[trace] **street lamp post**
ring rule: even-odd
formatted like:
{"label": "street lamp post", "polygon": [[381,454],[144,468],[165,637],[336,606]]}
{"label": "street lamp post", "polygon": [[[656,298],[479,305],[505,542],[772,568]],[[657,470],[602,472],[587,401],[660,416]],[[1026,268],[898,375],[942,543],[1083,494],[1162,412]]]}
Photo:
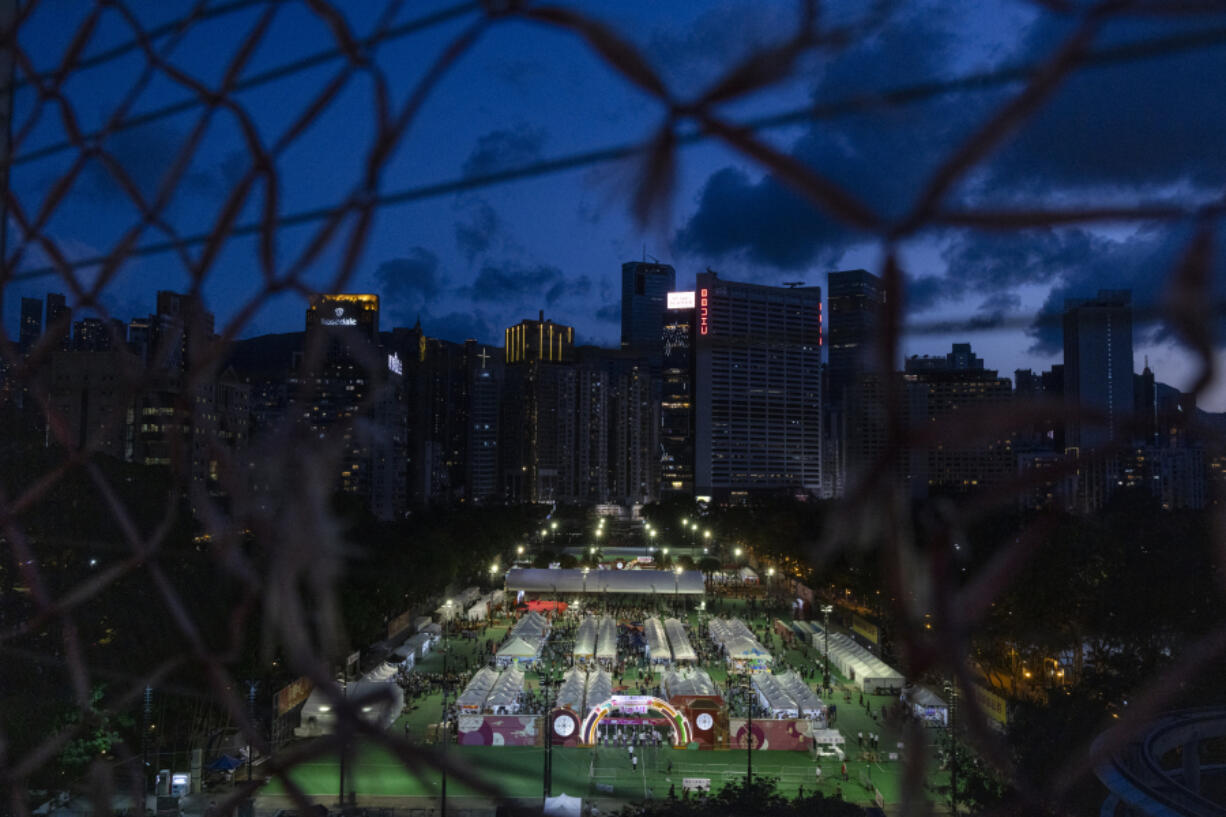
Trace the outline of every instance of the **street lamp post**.
{"label": "street lamp post", "polygon": [[822,604],[821,611],[824,616],[824,626],[823,630],[825,645],[825,663],[824,680],[823,687],[829,689],[831,682],[829,648],[829,619],[830,615],[833,610],[833,606],[829,604]]}
{"label": "street lamp post", "polygon": [[440,763],[442,771],[440,816],[447,817],[447,776],[446,751],[448,738],[447,695],[448,690],[447,671],[448,644],[447,635],[447,624],[449,624],[450,612],[453,602],[449,599],[446,603],[447,613],[443,628],[443,643],[442,647],[443,659],[442,700],[442,721],[441,725],[442,737],[442,747],[440,751]]}

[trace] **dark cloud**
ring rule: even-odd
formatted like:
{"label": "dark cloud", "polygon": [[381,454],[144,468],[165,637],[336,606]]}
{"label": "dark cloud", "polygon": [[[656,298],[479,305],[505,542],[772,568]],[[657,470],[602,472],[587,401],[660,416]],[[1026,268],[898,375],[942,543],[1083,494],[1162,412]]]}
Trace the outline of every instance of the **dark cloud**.
{"label": "dark cloud", "polygon": [[[1176,185],[1219,189],[1226,181],[1226,96],[1211,78],[1226,75],[1226,49],[1212,47],[1081,70],[1064,82],[1050,101],[1019,131],[992,164],[992,189],[1044,197],[1055,189],[1141,191]],[[1163,18],[1113,23],[1101,38],[1099,47],[1167,36],[1190,25],[1176,15],[1169,20]],[[1030,31],[1026,51],[1032,59],[1051,53],[1068,33],[1067,24],[1046,16]]]}
{"label": "dark cloud", "polygon": [[[1191,238],[1191,230],[1187,228],[1144,229],[1123,239],[1077,236],[1070,241],[1072,250],[1063,255],[1064,266],[1060,282],[1052,288],[1028,332],[1033,341],[1030,352],[1052,355],[1062,350],[1062,330],[1060,318],[1066,299],[1094,297],[1100,289],[1131,289],[1134,312],[1134,338],[1137,343],[1170,340],[1169,328],[1158,320],[1170,274],[1186,250]],[[1211,290],[1205,297],[1216,299],[1226,298],[1226,255],[1219,246],[1210,281]],[[1219,330],[1218,342],[1225,340]]]}
{"label": "dark cloud", "polygon": [[472,286],[466,292],[467,296],[476,301],[487,302],[500,302],[528,297],[540,297],[543,292],[545,304],[551,306],[564,298],[585,296],[592,291],[592,282],[588,276],[567,277],[556,267],[549,265],[523,265],[513,262],[505,262],[504,264],[483,266]]}
{"label": "dark cloud", "polygon": [[620,303],[610,303],[601,307],[596,311],[595,315],[598,320],[611,323],[620,323],[621,316]]}
{"label": "dark cloud", "polygon": [[464,176],[481,176],[534,161],[541,157],[547,134],[542,128],[520,125],[510,129],[497,129],[481,136],[462,166]]}
{"label": "dark cloud", "polygon": [[[888,217],[905,212],[923,183],[958,142],[960,127],[975,108],[964,99],[942,97],[925,103],[881,111],[867,111],[815,123],[790,146],[789,153]],[[865,238],[816,208],[783,181],[769,174],[755,180],[739,168],[727,167],[707,178],[697,209],[677,235],[678,249],[707,258],[741,257],[749,261],[789,270],[833,265],[849,245]],[[892,22],[830,63],[814,95],[819,103],[935,78],[948,69],[945,59],[949,36],[924,16]]]}
{"label": "dark cloud", "polygon": [[438,316],[429,315],[423,318],[423,328],[430,336],[446,338],[457,342],[468,339],[473,339],[486,343],[502,342],[498,332],[494,329],[488,316],[478,309],[473,311],[457,311]]}
{"label": "dark cloud", "polygon": [[474,199],[468,207],[468,219],[455,223],[455,239],[457,247],[471,265],[476,257],[489,251],[500,229],[500,220],[495,210],[484,199]]}
{"label": "dark cloud", "polygon": [[383,299],[383,308],[389,314],[402,320],[410,320],[415,313],[420,313],[440,291],[439,258],[428,249],[418,246],[410,249],[407,256],[386,261],[379,265],[374,275]]}

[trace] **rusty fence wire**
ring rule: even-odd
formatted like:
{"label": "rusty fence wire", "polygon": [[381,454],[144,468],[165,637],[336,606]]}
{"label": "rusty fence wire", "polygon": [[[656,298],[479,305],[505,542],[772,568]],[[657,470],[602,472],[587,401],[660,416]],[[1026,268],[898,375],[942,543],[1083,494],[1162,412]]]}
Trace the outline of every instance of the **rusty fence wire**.
{"label": "rusty fence wire", "polygon": [[[632,164],[637,170],[628,209],[647,227],[667,213],[681,151],[697,143],[720,143],[791,187],[825,215],[878,241],[887,303],[878,346],[884,371],[892,371],[905,335],[927,332],[981,331],[974,323],[927,325],[907,321],[899,245],[932,229],[963,228],[1004,233],[1077,225],[1130,224],[1193,230],[1182,258],[1165,276],[1166,307],[1146,318],[1166,323],[1201,367],[1194,394],[1204,391],[1217,370],[1215,332],[1223,311],[1212,299],[1213,252],[1226,195],[1012,209],[967,207],[953,193],[1077,72],[1226,45],[1221,4],[1209,2],[1036,1],[1037,12],[1070,21],[1070,33],[1039,61],[808,104],[767,116],[737,119],[727,111],[787,81],[813,54],[829,60],[874,31],[894,5],[881,1],[856,25],[829,26],[816,0],[799,3],[792,33],[732,65],[697,95],[678,96],[635,41],[576,8],[512,0],[456,3],[420,13],[416,3],[385,2],[368,34],[353,29],[345,3],[310,0],[295,4],[320,20],[332,38],[329,48],[252,72],[254,55],[279,46],[269,33],[289,3],[269,0],[184,4],[182,16],[154,27],[143,24],[141,4],[102,0],[73,11],[70,44],[51,66],[22,28],[44,3],[3,1],[4,180],[18,168],[53,158],[63,170],[29,198],[5,183],[2,293],[31,280],[68,291],[74,304],[109,320],[105,297],[119,286],[129,261],[155,256],[183,271],[198,296],[234,247],[253,256],[258,288],[212,335],[189,323],[182,329],[196,349],[184,374],[183,394],[211,380],[262,304],[286,294],[308,299],[320,288],[306,277],[323,264],[336,270],[324,290],[346,291],[381,209],[603,164]],[[21,464],[21,483],[0,496],[0,541],[11,593],[0,629],[0,661],[29,663],[49,686],[67,683],[80,710],[92,713],[30,743],[9,732],[21,718],[0,716],[0,778],[9,794],[0,810],[27,814],[27,783],[108,712],[133,711],[146,691],[190,674],[200,682],[182,698],[223,714],[262,754],[272,753],[269,732],[254,723],[234,661],[253,635],[290,670],[331,691],[342,727],[305,748],[274,754],[264,767],[306,811],[310,801],[288,774],[297,764],[331,754],[360,735],[422,774],[438,771],[439,755],[371,727],[355,714],[369,701],[343,698],[333,677],[333,664],[345,645],[337,598],[347,548],[327,501],[340,440],[308,442],[292,427],[278,429],[245,453],[268,477],[267,493],[248,497],[245,470],[220,451],[223,503],[172,467],[173,480],[154,494],[131,490],[131,476],[101,466],[40,387],[67,326],[52,326],[26,358],[5,335],[6,401],[22,396],[46,419],[46,443],[61,455]],[[385,177],[390,160],[453,66],[514,23],[553,29],[575,39],[661,111],[650,138],[415,186],[394,187]],[[976,685],[967,668],[975,633],[1051,532],[1042,514],[996,549],[979,573],[964,582],[940,557],[940,547],[1031,486],[1024,477],[977,501],[937,502],[920,522],[890,480],[889,457],[959,430],[906,428],[897,381],[885,377],[883,402],[892,412],[883,459],[848,489],[834,521],[805,545],[815,568],[862,550],[873,557],[890,592],[900,652],[913,675],[957,679],[966,690]],[[993,90],[1003,101],[957,143],[900,214],[886,215],[820,168],[802,163],[770,141],[771,134],[785,128],[977,90]],[[367,89],[374,135],[350,150],[362,156],[362,170],[328,206],[292,211],[280,198],[286,157],[313,125],[333,115],[338,97],[355,84]],[[88,495],[100,546],[113,548],[105,568],[71,587],[59,585],[47,543],[32,541],[26,525],[32,514],[59,513],[64,492]],[[180,648],[123,668],[95,666],[79,628],[97,600],[118,586],[132,594],[133,614]],[[245,143],[245,169],[231,179],[222,203],[186,232],[165,215],[216,121],[234,124]],[[56,218],[89,168],[101,166],[137,214],[106,248],[84,254],[56,233]],[[1062,747],[1063,774],[1027,780],[972,700],[963,707],[968,743],[1036,808],[1057,808],[1096,762],[1087,745]],[[1138,730],[1171,702],[1181,683],[1222,666],[1226,635],[1220,624],[1182,646],[1178,660],[1134,694],[1121,722]],[[152,186],[141,183],[110,150],[115,135],[174,117],[191,121],[165,174]],[[96,129],[88,125],[70,84],[77,73],[135,57],[144,64]],[[309,70],[320,78],[312,98],[272,128],[239,94],[287,80]],[[193,29],[210,21],[228,24],[232,42],[209,82],[178,66],[174,50]],[[1100,46],[1095,39],[1108,22],[1164,15],[1206,23],[1123,45]],[[93,764],[89,782],[98,796],[143,789],[137,747],[118,745],[113,765]],[[453,38],[416,77],[389,74],[380,57],[446,26]],[[154,83],[179,89],[183,101],[147,110],[136,103]],[[134,394],[154,384],[153,367],[123,371],[123,388]],[[451,773],[493,796],[498,792],[458,765]],[[183,596],[185,571],[212,591]],[[288,256],[279,237],[290,230],[307,230]],[[117,26],[127,33],[118,46],[95,40]],[[255,789],[250,782],[222,806],[231,809]],[[914,774],[913,814],[927,797]],[[220,617],[227,638],[219,643],[207,617]],[[935,609],[940,626],[934,639],[923,618]],[[191,455],[182,445],[169,453],[175,463]],[[93,697],[100,681],[108,685],[105,703]],[[188,516],[202,528],[190,539]],[[1013,407],[1010,422],[1029,409]]]}

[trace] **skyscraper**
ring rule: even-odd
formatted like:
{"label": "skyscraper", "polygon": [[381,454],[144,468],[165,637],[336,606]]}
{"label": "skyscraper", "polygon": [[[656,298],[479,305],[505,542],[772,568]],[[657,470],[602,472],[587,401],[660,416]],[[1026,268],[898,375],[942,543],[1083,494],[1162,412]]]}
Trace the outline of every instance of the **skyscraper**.
{"label": "skyscraper", "polygon": [[37,299],[22,297],[20,307],[19,350],[22,355],[28,355],[37,343],[42,331],[42,315],[43,305],[41,301]]}
{"label": "skyscraper", "polygon": [[[1134,406],[1131,291],[1100,290],[1095,299],[1066,299],[1063,321],[1065,400],[1069,413],[1066,429],[1066,447],[1083,451],[1114,442],[1127,442],[1130,436],[1127,432]],[[1083,411],[1098,414],[1099,418],[1081,417]]]}
{"label": "skyscraper", "polygon": [[696,293],[692,291],[669,293],[663,332],[660,417],[660,494],[679,493],[692,495],[694,491],[694,363],[696,318]]}
{"label": "skyscraper", "polygon": [[58,348],[65,350],[69,349],[71,338],[71,311],[68,307],[65,296],[59,293],[48,293],[45,300],[46,306],[44,329],[47,334],[52,334],[58,338]]}
{"label": "skyscraper", "polygon": [[302,415],[312,436],[329,439],[339,448],[337,490],[361,496],[375,515],[384,519],[398,518],[407,504],[406,455],[406,416],[401,360],[379,347],[379,297],[372,294],[322,294],[314,297],[306,313],[303,362],[305,369],[298,374],[309,386],[310,400]]}
{"label": "skyscraper", "polygon": [[918,477],[920,468],[929,491],[968,492],[1002,483],[1014,473],[1015,465],[1009,431],[1002,430],[990,438],[965,433],[970,430],[989,427],[988,414],[994,410],[1007,411],[1013,397],[1011,381],[997,376],[997,371],[984,368],[983,360],[974,354],[969,343],[955,343],[947,355],[936,357],[911,357],[905,363],[905,380],[913,392],[908,404],[915,413],[910,419],[914,430],[922,432],[926,425],[941,429],[942,433],[928,444],[921,463],[916,457],[914,472]]}
{"label": "skyscraper", "polygon": [[827,402],[831,405],[839,405],[847,388],[853,384],[858,373],[872,370],[876,367],[875,344],[885,295],[880,277],[861,269],[830,272],[828,278],[829,328]]}
{"label": "skyscraper", "polygon": [[786,288],[726,281],[711,271],[697,276],[695,383],[695,493],[700,496],[740,497],[755,493],[821,493],[821,287]]}
{"label": "skyscraper", "polygon": [[506,388],[502,421],[503,430],[502,465],[505,495],[510,501],[527,502],[552,501],[574,484],[575,406],[575,368],[566,364],[574,361],[574,328],[545,320],[542,312],[537,321],[525,320],[505,330]]}
{"label": "skyscraper", "polygon": [[645,262],[627,262],[622,265],[621,348],[652,356],[658,356],[659,352],[667,294],[675,288],[675,270],[671,265]]}

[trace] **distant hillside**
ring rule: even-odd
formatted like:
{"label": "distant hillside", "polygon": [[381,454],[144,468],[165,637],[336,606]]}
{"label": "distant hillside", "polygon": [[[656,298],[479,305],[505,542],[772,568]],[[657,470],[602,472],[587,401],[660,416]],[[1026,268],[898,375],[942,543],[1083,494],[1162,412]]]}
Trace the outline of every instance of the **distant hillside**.
{"label": "distant hillside", "polygon": [[276,375],[283,375],[291,369],[295,354],[301,352],[304,338],[304,332],[290,332],[292,333],[269,334],[234,342],[228,362],[241,375],[254,378]]}

